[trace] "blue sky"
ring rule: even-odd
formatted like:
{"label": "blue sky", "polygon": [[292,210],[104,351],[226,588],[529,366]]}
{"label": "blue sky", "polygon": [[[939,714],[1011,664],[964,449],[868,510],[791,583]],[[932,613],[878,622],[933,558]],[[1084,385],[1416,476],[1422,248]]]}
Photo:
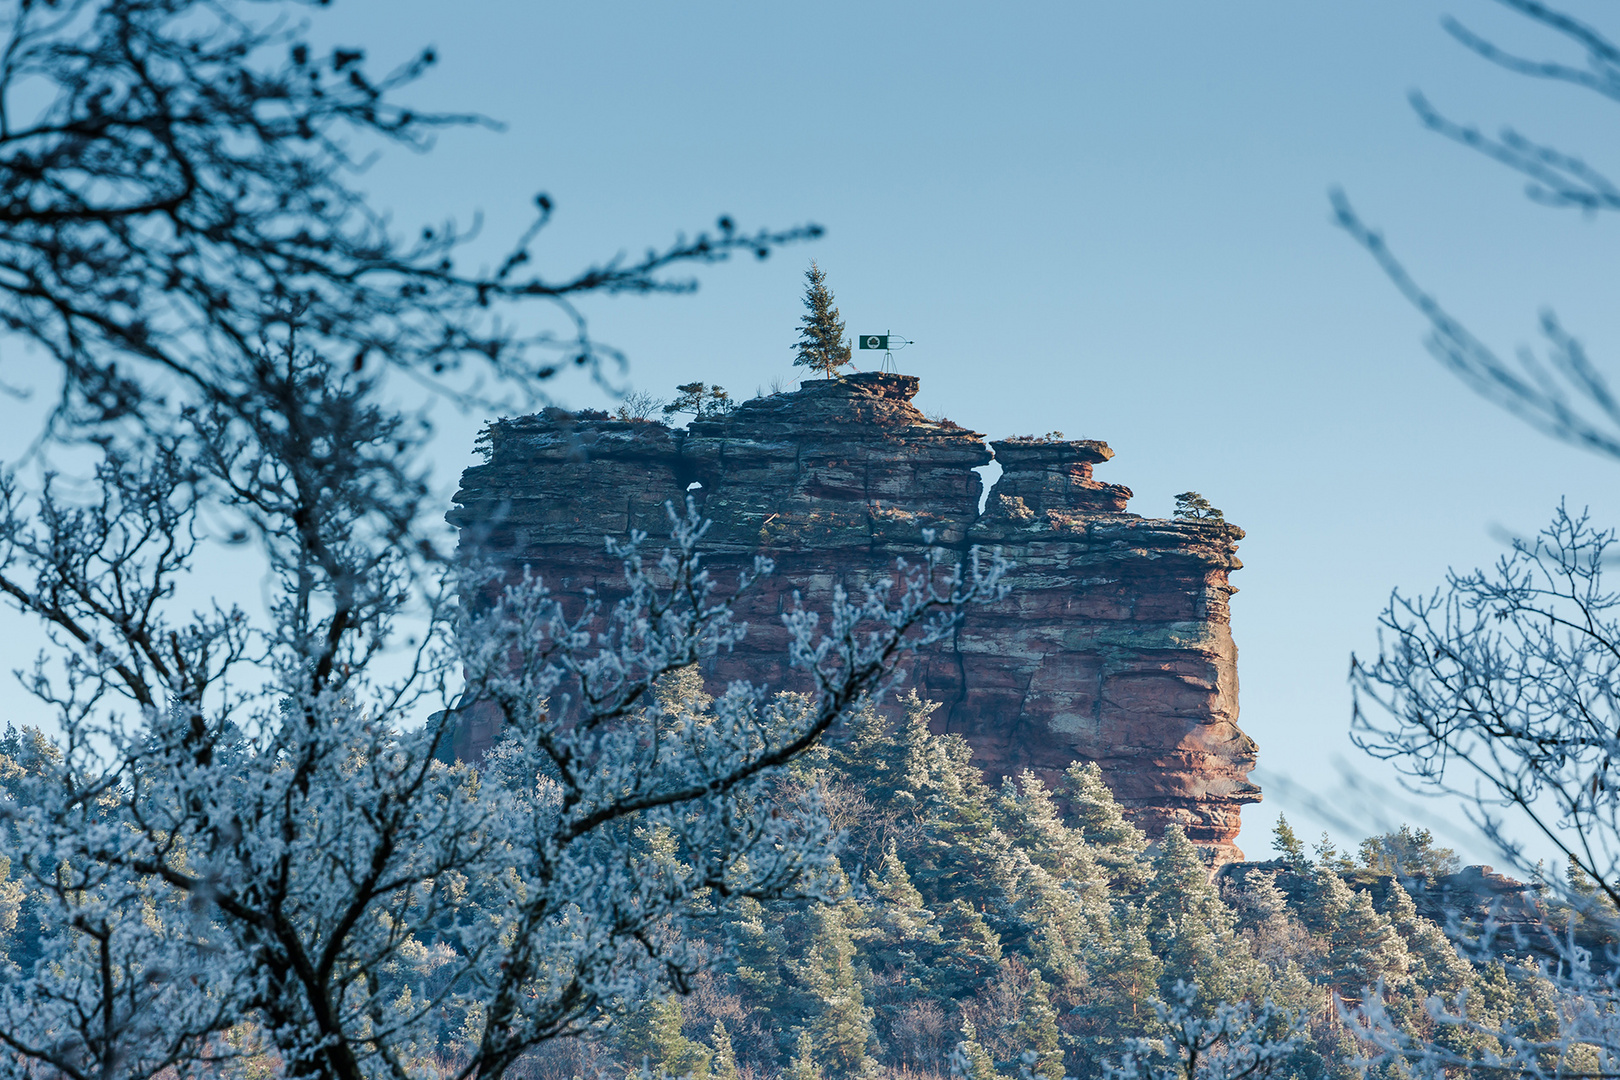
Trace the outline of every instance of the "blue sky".
{"label": "blue sky", "polygon": [[[391,149],[360,180],[402,227],[483,215],[483,238],[468,258],[494,261],[543,189],[558,205],[538,261],[560,273],[623,249],[633,253],[731,213],[746,227],[816,221],[829,229],[821,242],[706,271],[695,297],[602,299],[587,306],[594,333],[630,355],[629,383],[661,395],[691,379],[722,383],[740,395],[787,378],[806,261],[821,262],[852,333],[892,330],[916,340],[901,367],[923,379],[919,404],[993,437],[1054,430],[1110,442],[1118,456],[1098,476],[1134,488],[1136,512],[1167,516],[1176,492],[1197,489],[1248,531],[1232,612],[1240,656],[1243,727],[1260,742],[1262,771],[1321,793],[1335,788],[1339,757],[1382,779],[1348,744],[1348,655],[1373,646],[1374,620],[1391,587],[1429,589],[1447,570],[1494,560],[1505,532],[1534,532],[1562,497],[1620,525],[1613,494],[1620,466],[1551,442],[1474,397],[1423,352],[1423,325],[1329,217],[1327,190],[1340,184],[1424,282],[1489,341],[1508,349],[1533,340],[1537,311],[1550,303],[1598,357],[1620,364],[1619,223],[1533,207],[1510,175],[1420,129],[1404,98],[1416,86],[1458,119],[1511,124],[1595,154],[1615,114],[1574,90],[1515,79],[1470,56],[1439,29],[1445,12],[1529,46],[1555,48],[1488,0],[1367,0],[1336,4],[1273,0],[1021,3],[516,3],[509,0],[343,0],[314,16],[319,38],[366,45],[378,65],[435,45],[442,61],[408,96],[429,108],[481,110],[506,128],[449,131],[426,157]],[[1276,789],[1246,815],[1242,846],[1262,858],[1279,808],[1311,835],[1327,825]],[[443,415],[438,480],[451,492],[482,417]],[[1348,807],[1343,842],[1392,823],[1387,803]],[[581,380],[556,386],[564,405],[603,404],[600,390]]]}
{"label": "blue sky", "polygon": [[[414,96],[436,107],[477,109],[506,123],[505,132],[452,131],[427,158],[386,157],[367,181],[402,224],[482,212],[490,244],[520,227],[534,191],[549,191],[559,210],[540,259],[560,272],[621,249],[633,252],[731,213],[745,226],[821,222],[829,233],[814,245],[706,272],[696,297],[598,301],[587,308],[595,332],[631,356],[630,383],[658,394],[697,378],[743,393],[788,378],[804,265],[813,256],[826,269],[852,333],[892,330],[917,340],[901,366],[924,380],[920,404],[992,436],[1054,430],[1109,441],[1118,454],[1098,475],[1134,488],[1138,513],[1168,515],[1176,492],[1198,489],[1248,531],[1233,612],[1242,686],[1242,725],[1260,742],[1262,770],[1319,793],[1339,784],[1336,757],[1383,779],[1348,743],[1348,654],[1372,647],[1375,615],[1392,587],[1432,588],[1448,568],[1494,560],[1504,532],[1534,532],[1563,496],[1614,523],[1620,466],[1551,442],[1474,397],[1423,352],[1423,325],[1329,217],[1327,191],[1340,184],[1425,283],[1491,342],[1508,349],[1533,340],[1537,311],[1550,303],[1598,356],[1620,358],[1617,224],[1531,206],[1512,176],[1421,130],[1405,100],[1414,87],[1460,119],[1512,124],[1594,153],[1614,116],[1576,91],[1507,76],[1466,53],[1440,30],[1446,12],[1525,45],[1556,47],[1489,1],[1051,3],[573,4],[344,0],[319,25],[336,40],[366,42],[380,61],[432,43],[443,59]],[[1274,787],[1271,799],[1246,812],[1242,846],[1263,858],[1277,809],[1313,834],[1326,825]],[[445,419],[443,480],[463,464],[474,420]],[[1346,818],[1375,828],[1391,804],[1351,805]],[[589,385],[559,384],[567,404],[598,403]]]}

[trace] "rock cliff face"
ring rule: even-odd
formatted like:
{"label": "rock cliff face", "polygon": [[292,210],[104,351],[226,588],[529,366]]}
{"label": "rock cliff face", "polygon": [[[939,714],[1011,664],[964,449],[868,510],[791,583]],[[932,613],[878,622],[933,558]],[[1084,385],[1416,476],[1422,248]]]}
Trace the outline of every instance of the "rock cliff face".
{"label": "rock cliff face", "polygon": [[[744,647],[713,662],[706,674],[715,683],[743,677],[780,686],[792,682],[779,660],[784,633],[775,617],[796,588],[816,607],[839,582],[890,569],[896,556],[917,557],[925,527],[948,546],[999,545],[1016,564],[1005,601],[972,611],[952,647],[939,647],[914,663],[907,683],[941,704],[936,727],[966,736],[990,778],[1030,769],[1052,781],[1075,759],[1097,759],[1118,799],[1152,836],[1176,822],[1219,863],[1243,857],[1234,844],[1242,805],[1260,798],[1248,779],[1256,746],[1238,727],[1236,652],[1229,630],[1228,607],[1240,528],[1224,523],[1145,519],[1125,511],[1130,489],[1094,480],[1092,468],[1113,456],[1104,442],[1010,440],[990,444],[1003,471],[980,514],[982,482],[975,469],[993,458],[981,435],[947,422],[931,422],[910,402],[919,382],[911,376],[863,373],[743,403],[727,416],[694,421],[686,430],[556,410],[491,425],[488,463],[468,469],[448,520],[462,529],[462,541],[515,567],[528,564],[559,594],[612,583],[620,569],[604,552],[603,537],[641,527],[656,537],[665,527],[664,503],[692,492],[711,521],[711,569],[748,564],[760,551],[774,557],[778,571],[739,607],[751,627]],[[489,744],[493,731],[463,731],[457,751],[470,758]]]}

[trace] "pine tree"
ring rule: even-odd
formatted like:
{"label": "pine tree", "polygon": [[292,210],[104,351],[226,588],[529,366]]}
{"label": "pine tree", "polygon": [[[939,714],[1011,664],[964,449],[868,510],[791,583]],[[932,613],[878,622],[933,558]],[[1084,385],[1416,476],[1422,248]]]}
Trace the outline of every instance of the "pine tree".
{"label": "pine tree", "polygon": [[1033,1071],[1047,1080],[1064,1080],[1065,1072],[1061,1036],[1057,1023],[1057,1011],[1053,1006],[1044,980],[1039,970],[1030,970],[1030,986],[1023,1000],[1021,1014],[1012,1034],[1015,1043],[1037,1054]]}
{"label": "pine tree", "polygon": [[1013,777],[1004,778],[998,805],[1003,831],[1035,862],[1059,878],[1089,887],[1106,889],[1106,883],[1099,871],[1096,860],[1083,832],[1065,824],[1045,783],[1031,771],[1025,770],[1015,781]]}
{"label": "pine tree", "polygon": [[1475,980],[1473,968],[1459,955],[1456,947],[1442,928],[1431,920],[1419,915],[1409,893],[1397,882],[1392,882],[1390,895],[1385,905],[1385,912],[1406,944],[1410,960],[1410,975],[1426,995],[1437,994],[1450,1001],[1461,991],[1472,986]]}
{"label": "pine tree", "polygon": [[1323,941],[1346,913],[1353,899],[1353,894],[1336,872],[1326,866],[1318,865],[1315,871],[1309,895],[1309,902],[1304,905],[1300,913],[1303,921],[1314,936]]}
{"label": "pine tree", "polygon": [[21,882],[11,879],[11,859],[7,856],[0,856],[0,969],[11,960],[14,937],[26,897],[26,892]]}
{"label": "pine tree", "polygon": [[1212,506],[1206,498],[1194,491],[1177,494],[1174,518],[1186,520],[1205,520],[1224,523],[1224,515],[1220,510]]}
{"label": "pine tree", "polygon": [[997,809],[1002,833],[1013,843],[1003,858],[1003,888],[1010,903],[1008,934],[1020,940],[1036,965],[1050,975],[1064,993],[1085,997],[1087,1013],[1116,1004],[1115,999],[1127,996],[1135,975],[1122,965],[1115,933],[1116,912],[1108,877],[1079,831],[1065,824],[1043,782],[1028,770],[1016,780],[1005,778]]}
{"label": "pine tree", "polygon": [[801,1030],[798,1036],[794,1053],[787,1068],[782,1074],[783,1080],[822,1080],[822,1072],[816,1061],[812,1037],[809,1031]]}
{"label": "pine tree", "polygon": [[713,697],[706,692],[703,677],[698,665],[694,664],[667,673],[654,684],[654,695],[663,711],[673,717],[682,718],[701,715],[713,704]]}
{"label": "pine tree", "polygon": [[854,966],[856,951],[845,918],[846,904],[815,903],[810,912],[811,930],[809,946],[804,960],[795,965],[802,993],[806,996],[807,1033],[811,1036],[818,1063],[838,1076],[859,1073],[867,1063],[867,1046],[871,1039],[873,1012],[866,1004],[863,988]]}
{"label": "pine tree", "polygon": [[973,1023],[964,1020],[961,1031],[963,1039],[958,1042],[951,1061],[951,1075],[966,1080],[997,1080],[997,1073],[990,1055],[979,1041]]}
{"label": "pine tree", "polygon": [[699,381],[677,386],[677,395],[672,401],[662,407],[662,412],[666,418],[684,413],[691,414],[697,420],[709,419],[725,415],[737,407],[728,392],[719,384],[709,385]]}
{"label": "pine tree", "polygon": [[799,339],[795,346],[796,352],[795,366],[806,366],[830,379],[836,375],[840,367],[851,362],[851,348],[845,337],[845,325],[841,320],[831,290],[826,286],[824,273],[813,260],[806,274],[808,284],[804,300],[807,313],[802,317]]}
{"label": "pine tree", "polygon": [[1163,968],[1163,959],[1156,953],[1147,933],[1147,914],[1131,907],[1124,914],[1117,935],[1119,944],[1112,976],[1121,988],[1120,999],[1114,1007],[1111,1018],[1123,1029],[1139,1028],[1152,1013],[1151,1000],[1158,996],[1158,987]]}
{"label": "pine tree", "polygon": [[1482,1060],[1501,1049],[1494,1038],[1468,1024],[1434,1023],[1421,1006],[1422,1001],[1436,994],[1448,1008],[1477,1013],[1479,979],[1473,967],[1459,954],[1455,945],[1438,925],[1418,914],[1410,895],[1398,882],[1393,882],[1384,910],[1403,940],[1409,957],[1409,977],[1419,992],[1409,1001],[1397,1001],[1394,1008],[1405,1012],[1409,1023],[1426,1029],[1424,1034],[1439,1046],[1465,1059]]}
{"label": "pine tree", "polygon": [[1352,893],[1335,872],[1324,865],[1318,868],[1316,898],[1320,923],[1325,932],[1327,951],[1325,962],[1328,982],[1346,999],[1360,999],[1367,988],[1376,986],[1381,979],[1390,994],[1399,995],[1409,982],[1410,959],[1403,941],[1388,918],[1376,911],[1367,892]]}
{"label": "pine tree", "polygon": [[710,1071],[711,1080],[739,1080],[739,1073],[734,1050],[728,1032],[723,1023],[717,1020],[714,1025],[712,1033],[713,1062]]}
{"label": "pine tree", "polygon": [[1273,850],[1277,852],[1289,869],[1297,873],[1308,873],[1310,865],[1303,843],[1294,832],[1283,814],[1279,813],[1278,818],[1273,830]]}
{"label": "pine tree", "polygon": [[787,994],[784,979],[784,961],[788,948],[783,932],[785,920],[781,911],[767,910],[764,905],[752,897],[741,900],[725,927],[726,939],[725,954],[738,981],[768,1020],[785,1008]]}
{"label": "pine tree", "polygon": [[678,999],[672,997],[648,1002],[630,1016],[620,1030],[620,1043],[630,1061],[637,1064],[645,1060],[655,1075],[660,1073],[692,1080],[709,1080],[711,1053],[703,1044],[687,1038],[681,1033],[683,1010]]}
{"label": "pine tree", "polygon": [[1069,802],[1075,826],[1092,849],[1096,861],[1108,872],[1115,891],[1128,895],[1137,892],[1146,882],[1145,854],[1148,844],[1145,835],[1127,820],[1103,779],[1100,767],[1095,761],[1076,761],[1065,771],[1062,792]]}
{"label": "pine tree", "polygon": [[942,939],[947,943],[938,968],[938,986],[945,997],[957,998],[986,979],[999,967],[1004,955],[1000,937],[981,914],[961,898],[954,898],[946,904],[940,918]]}
{"label": "pine tree", "polygon": [[1013,877],[1008,886],[1009,909],[1002,915],[1008,935],[1016,939],[1033,962],[1052,975],[1063,989],[1080,994],[1092,986],[1092,969],[1105,972],[1112,957],[1113,935],[1107,905],[1087,905],[1083,896],[1076,896],[1062,882],[1028,859],[1024,852],[1015,850],[1008,859]]}
{"label": "pine tree", "polygon": [[1339,852],[1328,833],[1324,831],[1319,841],[1314,847],[1315,863],[1319,868],[1338,873],[1347,873],[1355,869],[1355,863],[1349,856]]}
{"label": "pine tree", "polygon": [[973,755],[972,747],[958,735],[933,736],[928,730],[925,715],[913,716],[905,734],[905,764],[899,781],[919,810],[924,811],[921,833],[907,859],[914,883],[924,897],[937,904],[954,897],[970,896],[985,899],[997,894],[1000,865],[1010,841],[997,827],[994,798]]}
{"label": "pine tree", "polygon": [[1234,917],[1210,881],[1209,869],[1179,826],[1168,826],[1155,859],[1145,904],[1148,917],[1147,936],[1164,965],[1160,978],[1160,996],[1169,1001],[1177,981],[1198,987],[1200,1005],[1263,998],[1262,971],[1236,932]]}
{"label": "pine tree", "polygon": [[1396,831],[1365,839],[1358,850],[1362,865],[1380,874],[1389,874],[1403,881],[1416,877],[1424,877],[1431,881],[1460,870],[1460,860],[1452,849],[1437,847],[1431,831],[1425,828],[1415,829],[1403,823]]}
{"label": "pine tree", "polygon": [[929,724],[932,714],[940,708],[940,703],[922,700],[913,689],[904,700],[906,711],[903,724],[898,734],[898,775],[895,779],[896,795],[919,810],[939,792],[942,784],[946,757],[942,741],[932,734]]}
{"label": "pine tree", "polygon": [[1303,963],[1311,959],[1315,950],[1305,929],[1289,912],[1287,895],[1276,886],[1276,873],[1249,873],[1241,886],[1230,894],[1231,904],[1237,917],[1240,931],[1256,959],[1279,974],[1292,964]]}
{"label": "pine tree", "polygon": [[902,971],[908,987],[916,988],[930,979],[930,960],[939,952],[942,942],[936,917],[913,884],[892,838],[878,871],[868,871],[867,885],[872,904],[869,914],[870,936],[862,951],[870,957],[876,970]]}
{"label": "pine tree", "polygon": [[1566,881],[1572,893],[1579,897],[1591,897],[1597,890],[1597,886],[1593,879],[1586,872],[1575,855],[1568,855],[1566,870]]}

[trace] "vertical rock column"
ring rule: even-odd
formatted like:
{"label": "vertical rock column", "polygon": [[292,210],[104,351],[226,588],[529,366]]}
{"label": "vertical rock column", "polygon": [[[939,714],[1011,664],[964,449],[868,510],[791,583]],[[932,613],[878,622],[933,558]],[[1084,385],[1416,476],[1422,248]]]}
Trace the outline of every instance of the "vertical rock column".
{"label": "vertical rock column", "polygon": [[947,724],[968,737],[993,772],[1012,773],[1027,767],[1051,781],[1075,759],[1097,760],[1115,794],[1152,836],[1177,823],[1217,863],[1243,857],[1235,845],[1242,806],[1260,797],[1247,777],[1255,762],[1256,744],[1238,728],[1237,654],[1229,621],[1230,572],[1242,567],[1235,550],[1243,530],[1225,523],[1145,519],[1123,511],[1131,490],[1095,481],[1092,468],[1113,456],[1106,444],[1092,441],[1011,440],[992,444],[1004,471],[969,539],[999,546],[1018,564],[1004,605],[972,614],[959,640],[966,682],[974,691],[952,705]]}
{"label": "vertical rock column", "polygon": [[[1237,727],[1237,675],[1227,607],[1241,529],[1222,523],[1149,520],[1126,512],[1130,489],[1097,481],[1092,470],[1113,456],[1106,444],[1092,441],[1009,440],[992,444],[1004,471],[980,517],[977,467],[991,459],[981,435],[951,423],[929,421],[911,402],[919,382],[912,376],[864,373],[837,380],[807,380],[798,391],[746,401],[728,415],[697,419],[686,429],[554,411],[491,425],[489,463],[467,470],[450,521],[462,529],[462,550],[539,573],[560,594],[591,587],[611,594],[620,568],[604,554],[604,538],[640,527],[656,538],[664,528],[663,502],[694,494],[711,520],[706,563],[722,583],[766,553],[778,569],[738,605],[751,630],[739,648],[708,663],[705,674],[715,685],[736,677],[787,689],[797,684],[783,664],[780,613],[798,590],[810,606],[822,606],[834,587],[893,572],[895,557],[920,557],[922,531],[965,553],[970,544],[998,545],[1017,565],[1006,600],[972,611],[954,640],[912,660],[909,684],[942,705],[936,726],[966,736],[990,779],[1029,768],[1051,780],[1077,758],[1096,759],[1123,806],[1153,835],[1178,822],[1215,862],[1242,857],[1234,844],[1242,805],[1260,796],[1247,781],[1256,747]],[[458,742],[458,752],[473,757],[495,737],[492,731],[468,730]]]}

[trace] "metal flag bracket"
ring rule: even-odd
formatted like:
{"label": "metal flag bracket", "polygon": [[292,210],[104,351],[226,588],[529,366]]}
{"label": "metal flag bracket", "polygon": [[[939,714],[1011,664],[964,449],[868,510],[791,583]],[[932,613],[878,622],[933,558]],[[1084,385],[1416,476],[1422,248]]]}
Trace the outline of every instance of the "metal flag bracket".
{"label": "metal flag bracket", "polygon": [[893,352],[916,342],[887,332],[881,335],[860,335],[858,339],[858,347],[863,350],[871,349],[875,350],[880,349],[885,353],[880,366],[881,371],[894,372]]}

